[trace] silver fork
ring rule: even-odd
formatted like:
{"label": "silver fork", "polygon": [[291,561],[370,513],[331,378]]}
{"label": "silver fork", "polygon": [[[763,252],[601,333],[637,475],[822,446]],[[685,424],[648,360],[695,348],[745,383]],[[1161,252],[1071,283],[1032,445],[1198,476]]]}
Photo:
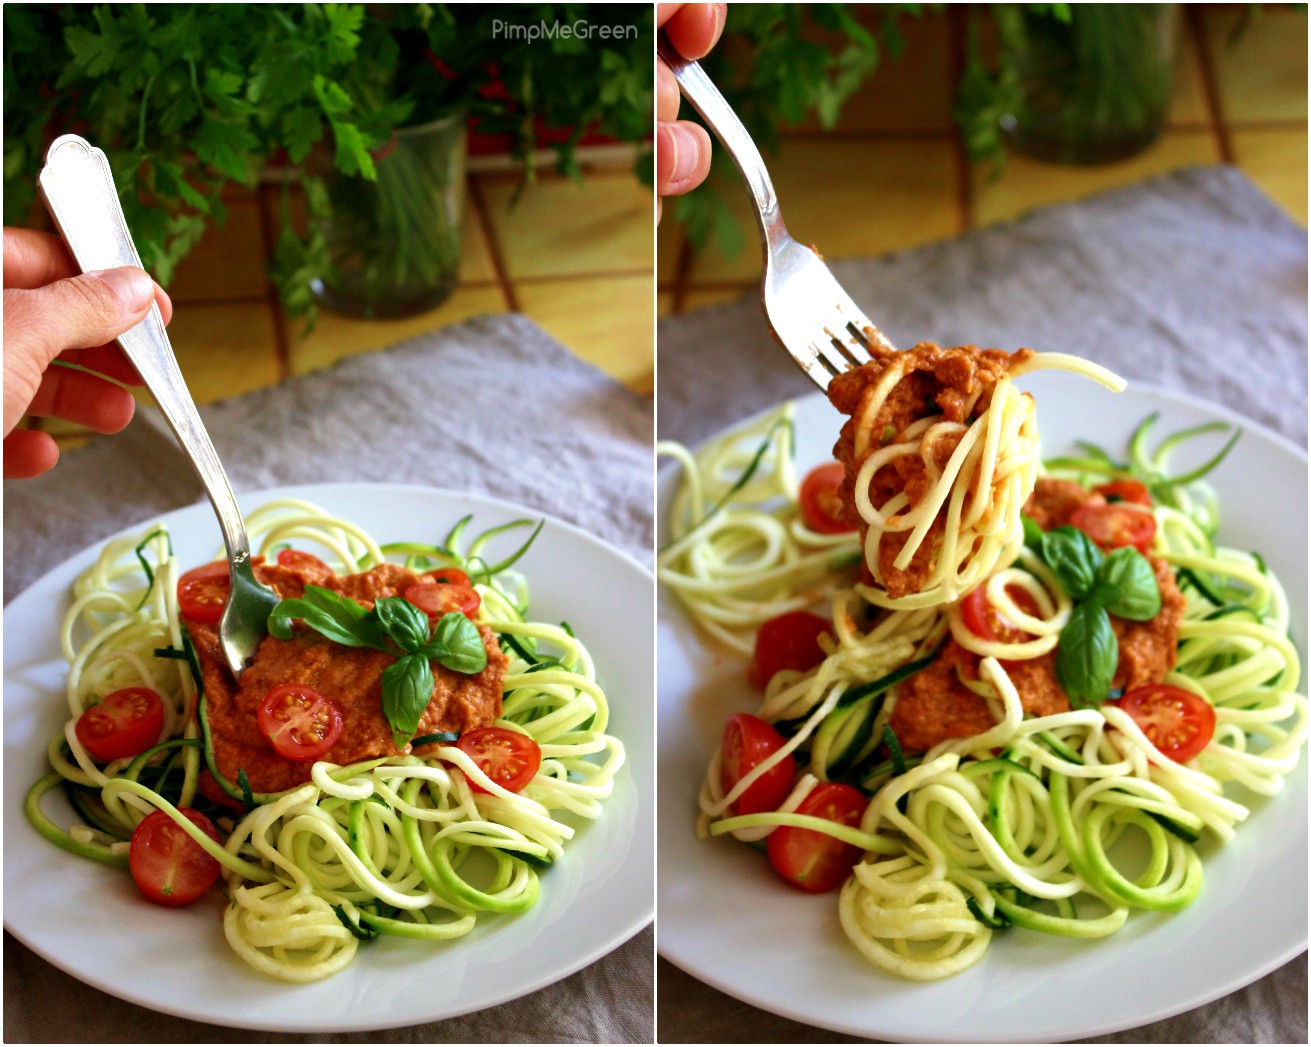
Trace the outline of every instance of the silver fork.
{"label": "silver fork", "polygon": [[698,63],[682,58],[662,36],[658,38],[658,53],[672,71],[682,92],[722,143],[748,187],[758,222],[764,258],[762,305],[773,334],[796,362],[822,390],[833,376],[868,361],[871,347],[894,348],[845,291],[814,249],[798,243],[788,232],[780,214],[777,198],[763,158],[743,124]]}
{"label": "silver fork", "polygon": [[[117,339],[153,396],[203,484],[216,513],[228,554],[231,584],[229,597],[220,621],[219,639],[224,656],[233,673],[239,678],[267,632],[267,616],[280,597],[254,578],[245,524],[229,482],[181,375],[157,305],[152,307],[146,319]],[[38,182],[46,205],[79,267],[85,272],[141,263],[125,221],[105,154],[77,135],[63,135],[51,144]]]}

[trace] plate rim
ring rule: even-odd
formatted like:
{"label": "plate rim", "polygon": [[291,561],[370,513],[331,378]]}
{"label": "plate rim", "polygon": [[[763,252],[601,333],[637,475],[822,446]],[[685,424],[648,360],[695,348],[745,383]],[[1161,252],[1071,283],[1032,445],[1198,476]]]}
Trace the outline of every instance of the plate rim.
{"label": "plate rim", "polygon": [[[1199,990],[1182,1002],[1177,1001],[1129,1020],[1109,1020],[1098,1025],[1058,1030],[1063,1039],[1096,1036],[1136,1028],[1170,1018],[1208,1004],[1257,981],[1308,951],[1308,928],[1302,927],[1299,939],[1254,968],[1215,987]],[[769,998],[763,990],[750,999],[709,968],[698,968],[683,961],[686,957],[673,955],[658,927],[656,953],[684,973],[741,1002],[779,1016],[817,1028],[860,1037],[891,1037],[893,1033],[797,1010]],[[1218,404],[1193,393],[1130,379],[1126,390],[1166,404],[1175,404],[1251,431],[1283,450],[1307,469],[1308,447],[1224,404]],[[810,390],[749,412],[716,428],[690,448],[694,453],[734,428],[747,426],[789,403],[829,405],[825,392]],[[678,471],[674,463],[662,463],[657,478],[657,541],[665,534],[667,507]],[[897,1042],[940,1042],[940,1036],[928,1030],[920,1037],[897,1033]],[[661,626],[661,612],[669,593],[661,586],[657,611],[657,631]],[[994,1038],[985,1036],[978,1042],[1014,1042],[1012,1037],[999,1035]],[[1304,750],[1297,772],[1306,773],[1309,756]],[[657,727],[661,717],[661,692],[657,686]],[[1306,608],[1295,607],[1293,612],[1306,614]],[[673,440],[678,438],[667,434],[662,439]],[[1308,666],[1304,664],[1304,683]],[[1305,661],[1308,652],[1300,651]]]}
{"label": "plate rim", "polygon": [[[405,1028],[455,1018],[504,1005],[562,981],[628,943],[655,919],[656,898],[653,874],[650,895],[623,924],[602,934],[603,941],[551,970],[491,993],[466,1006],[460,1004],[398,1023],[387,1017],[310,1026],[302,1021],[275,1022],[245,1019],[239,1014],[214,1015],[201,1010],[182,1008],[169,999],[155,999],[133,990],[135,983],[122,988],[101,976],[73,970],[52,955],[45,945],[11,925],[9,910],[4,910],[3,930],[64,974],[126,1003],[186,1020],[211,1023],[231,1028],[268,1032],[320,1034],[364,1032]],[[301,498],[314,502],[325,491],[370,491],[379,494],[414,494],[472,502],[502,513],[544,518],[553,529],[557,527],[601,554],[610,556],[639,575],[651,590],[652,625],[654,630],[655,573],[630,552],[553,513],[495,496],[428,484],[381,481],[330,481],[310,484],[284,484],[236,492],[238,503],[251,498],[259,504],[278,498]],[[23,590],[5,601],[5,613],[53,575],[67,571],[97,553],[106,543],[178,514],[200,511],[208,507],[204,495],[188,504],[157,511],[90,543],[44,571]],[[632,776],[637,791],[633,838],[641,837],[644,822],[654,847],[656,812],[654,800],[642,803],[643,778],[654,779],[656,750],[652,743],[646,774]],[[8,816],[26,824],[21,810],[5,811]],[[300,986],[268,979],[291,993]],[[646,716],[654,728],[654,701]],[[222,541],[215,521],[215,548]],[[311,984],[332,984],[330,978]],[[33,841],[43,840],[33,829]],[[625,738],[626,753],[632,750]]]}

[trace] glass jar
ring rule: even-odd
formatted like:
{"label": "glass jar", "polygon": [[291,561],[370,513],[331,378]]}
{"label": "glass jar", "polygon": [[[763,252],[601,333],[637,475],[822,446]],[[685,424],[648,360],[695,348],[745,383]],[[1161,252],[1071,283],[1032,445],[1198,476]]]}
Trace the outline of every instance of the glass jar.
{"label": "glass jar", "polygon": [[1018,75],[1019,100],[1014,112],[1003,118],[1003,125],[1016,149],[1042,159],[1071,164],[1095,164],[1124,158],[1145,150],[1162,132],[1169,102],[1178,25],[1178,4],[1069,4],[1067,20],[1020,5],[997,5],[999,35]]}
{"label": "glass jar", "polygon": [[393,140],[375,154],[376,181],[337,171],[325,155],[313,169],[326,180],[327,212],[312,217],[324,234],[332,271],[311,285],[317,302],[330,310],[364,318],[392,318],[416,314],[435,307],[453,293],[458,279],[466,168],[466,114],[461,110],[436,121],[396,131]]}

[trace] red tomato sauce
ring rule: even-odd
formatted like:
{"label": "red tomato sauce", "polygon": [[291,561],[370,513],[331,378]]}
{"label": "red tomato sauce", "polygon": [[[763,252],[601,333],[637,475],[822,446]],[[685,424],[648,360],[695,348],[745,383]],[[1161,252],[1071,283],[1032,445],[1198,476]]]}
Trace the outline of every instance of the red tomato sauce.
{"label": "red tomato sauce", "polygon": [[[233,679],[218,645],[218,624],[182,619],[195,645],[202,670],[208,720],[217,770],[231,783],[243,769],[255,793],[281,791],[309,781],[312,763],[290,761],[276,754],[257,722],[258,707],[271,689],[288,684],[305,684],[331,698],[340,709],[344,725],[339,738],[320,759],[340,764],[410,752],[410,746],[397,747],[381,707],[381,673],[396,660],[382,651],[338,645],[302,625],[295,625],[295,636],[288,642],[268,635],[239,682]],[[462,732],[491,723],[501,713],[502,685],[508,661],[489,628],[478,626],[488,654],[487,666],[478,674],[464,675],[432,662],[434,693],[418,724],[417,736],[440,732]],[[399,595],[420,581],[417,573],[386,563],[359,574],[339,576],[324,568],[257,562],[255,575],[285,598],[301,597],[307,583],[331,589],[370,607],[376,598]]]}
{"label": "red tomato sauce", "polygon": [[[910,368],[894,387],[875,416],[869,443],[871,450],[884,445],[883,434],[890,430],[894,438],[918,419],[940,412],[944,421],[967,422],[966,404],[978,392],[976,411],[984,410],[990,401],[992,388],[1014,363],[1033,354],[1025,348],[1014,354],[968,346],[945,348],[926,341],[904,351],[872,349],[870,362],[834,377],[827,390],[836,410],[848,416],[832,453],[845,467],[845,476],[839,492],[849,524],[860,528],[862,543],[868,529],[854,506],[854,483],[864,458],[856,456],[857,421],[865,404],[893,361]],[[879,564],[889,595],[898,598],[921,590],[932,569],[933,553],[940,543],[943,521],[938,519],[904,571],[892,566],[911,532],[886,533],[880,543]],[[869,493],[876,506],[904,490],[912,507],[924,497],[933,485],[919,456],[901,456],[875,473]],[[932,448],[933,461],[941,470],[958,446],[959,435],[938,440]]]}
{"label": "red tomato sauce", "polygon": [[[900,686],[890,724],[905,752],[924,752],[945,739],[972,736],[990,728],[995,722],[984,699],[962,684],[961,678],[978,679],[980,659],[950,639],[936,662]],[[1158,684],[1176,663],[1178,637],[1186,602],[1175,581],[1173,571],[1164,560],[1149,557],[1162,597],[1162,610],[1151,620],[1141,622],[1109,617],[1119,645],[1119,659],[1111,687],[1128,691],[1143,684]],[[1069,710],[1069,702],[1055,675],[1055,652],[1037,658],[1011,663],[1007,670],[1027,714],[1040,717]],[[1046,529],[1063,526],[1080,506],[1105,500],[1071,481],[1041,478],[1024,511]]]}

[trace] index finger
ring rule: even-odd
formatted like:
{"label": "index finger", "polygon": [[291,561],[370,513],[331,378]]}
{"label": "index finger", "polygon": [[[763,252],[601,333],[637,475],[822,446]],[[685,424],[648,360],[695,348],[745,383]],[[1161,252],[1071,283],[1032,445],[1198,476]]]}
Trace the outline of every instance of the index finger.
{"label": "index finger", "polygon": [[715,3],[679,4],[676,10],[670,12],[664,25],[664,31],[670,42],[684,58],[695,60],[705,57],[717,43],[724,28],[727,5]]}
{"label": "index finger", "polygon": [[659,28],[682,7],[686,5],[682,3],[657,3],[656,27]]}
{"label": "index finger", "polygon": [[80,271],[61,238],[52,234],[15,227],[3,227],[3,286],[7,288],[34,289],[58,280],[78,275]]}
{"label": "index finger", "polygon": [[[61,279],[78,276],[82,271],[73,258],[62,238],[56,235],[17,227],[3,227],[3,287],[8,288],[30,290],[42,287]],[[156,281],[156,297],[165,325],[170,322],[172,314],[171,298]]]}

